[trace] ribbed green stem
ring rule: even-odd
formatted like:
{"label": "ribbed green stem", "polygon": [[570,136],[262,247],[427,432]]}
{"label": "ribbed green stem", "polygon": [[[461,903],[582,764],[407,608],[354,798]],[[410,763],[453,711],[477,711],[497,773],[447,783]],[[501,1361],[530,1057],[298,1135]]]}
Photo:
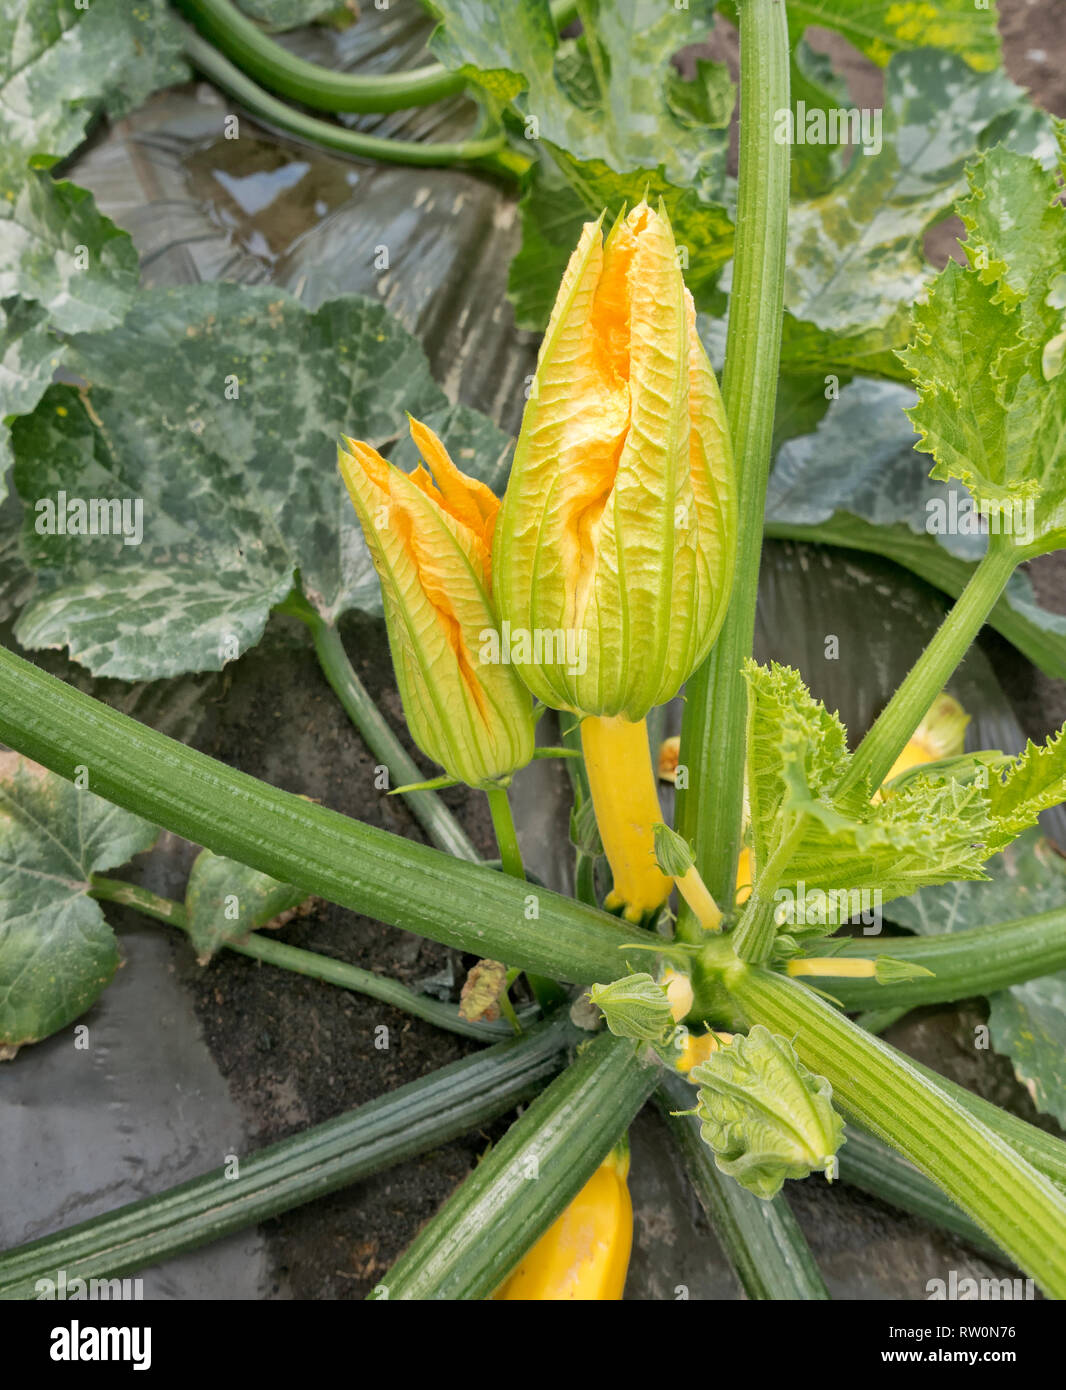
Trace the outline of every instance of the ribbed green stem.
{"label": "ribbed green stem", "polygon": [[737,967],[727,978],[728,989],[753,1024],[760,1023],[793,1040],[801,1061],[831,1082],[835,1101],[844,1114],[891,1145],[942,1188],[999,1246],[1052,1297],[1066,1297],[1066,1196],[1006,1143],[903,1057],[861,1029],[807,989],[759,967]]}
{"label": "ribbed green stem", "polygon": [[1066,969],[1066,907],[1037,915],[934,936],[852,939],[833,957],[841,959],[888,957],[914,963],[934,972],[933,976],[920,976],[900,983],[879,985],[875,979],[835,979],[830,976],[814,981],[851,1010],[911,1007],[990,994],[1013,985]]}
{"label": "ribbed green stem", "polygon": [[[461,1017],[456,1007],[417,993],[399,982],[342,961],[284,943],[271,936],[251,933],[242,939],[223,943],[226,949],[309,978],[313,978],[381,1001],[453,1033],[488,1043],[510,1035],[514,1031],[508,1022],[472,1022]],[[161,897],[141,887],[95,873],[90,880],[89,896],[129,907],[182,930],[187,930],[186,908],[181,903]],[[527,1023],[533,1020],[527,1012],[519,1021]]]}
{"label": "ribbed green stem", "polygon": [[[338,112],[386,112],[429,104],[463,91],[465,78],[435,62],[404,72],[364,75],[334,70],[301,58],[272,38],[228,0],[175,0],[178,6],[195,24],[200,33],[225,53],[236,65],[276,93],[319,110]],[[564,27],[572,20],[576,7],[573,3],[558,4],[552,6],[558,27]]]}
{"label": "ribbed green stem", "polygon": [[969,583],[922,654],[856,750],[837,794],[865,787],[878,789],[931,705],[962,660],[1001,595],[1022,554],[1008,540],[992,536],[987,553],[974,572]]}
{"label": "ribbed green stem", "polygon": [[678,1076],[665,1075],[655,1097],[679,1151],[692,1186],[747,1297],[754,1300],[828,1300],[830,1296],[808,1245],[782,1193],[771,1201],[763,1201],[718,1170],[712,1152],[700,1137],[701,1124],[697,1116],[670,1113],[693,1107],[694,1088]]}
{"label": "ribbed green stem", "polygon": [[999,1247],[934,1184],[897,1152],[874,1136],[851,1125],[847,1127],[847,1138],[838,1155],[839,1177],[843,1182],[954,1234],[980,1250],[1000,1255]]}
{"label": "ribbed green stem", "polygon": [[407,72],[363,75],[327,68],[300,58],[268,35],[228,0],[175,0],[206,40],[216,45],[238,67],[279,95],[319,110],[337,112],[386,112],[428,104],[461,92],[465,84],[462,75],[435,62]]}
{"label": "ribbed green stem", "polygon": [[[277,610],[300,619],[310,631],[321,668],[335,694],[374,757],[388,769],[390,785],[401,786],[422,782],[425,774],[408,754],[359,679],[349,660],[337,628],[323,619],[302,594],[294,592]],[[480,856],[459,823],[433,791],[412,791],[403,793],[406,802],[434,845],[456,857],[478,863]]]}
{"label": "ribbed green stem", "polygon": [[769,469],[783,317],[785,257],[789,190],[789,145],[774,139],[776,113],[789,108],[789,51],[785,4],[780,0],[739,0],[740,42],[740,143],[735,251],[723,385],[723,395],[737,464],[739,491],[739,550],[732,598],[724,627],[709,658],[687,683],[679,760],[689,768],[688,790],[678,789],[677,830],[696,847],[696,864],[717,903],[733,903],[740,843],[745,749],[746,689],[741,666],[752,650],[767,478]]}
{"label": "ribbed green stem", "polygon": [[372,1297],[411,1300],[476,1300],[490,1297],[530,1247],[575,1196],[622,1135],[656,1083],[660,1068],[639,1061],[632,1041],[604,1033],[594,1038],[565,1072],[543,1092],[449,1199],[383,1280]]}
{"label": "ribbed green stem", "polygon": [[287,105],[257,85],[199,35],[189,30],[184,41],[185,54],[191,64],[214,84],[245,106],[254,117],[282,130],[317,144],[355,156],[406,165],[440,167],[460,163],[478,163],[513,175],[513,170],[502,165],[498,157],[505,150],[506,138],[502,131],[487,137],[455,142],[421,142],[400,140],[371,135],[313,117]]}
{"label": "ribbed green stem", "polygon": [[658,950],[662,938],[619,923],[613,917],[542,888],[532,889],[494,870],[456,860],[435,850],[361,823],[237,771],[135,721],[55,679],[14,654],[0,648],[0,740],[68,779],[87,766],[91,791],[186,838],[316,896],[448,945],[579,985],[612,980],[627,972],[624,945],[637,942]]}
{"label": "ribbed green stem", "polygon": [[564,1022],[540,1024],[518,1040],[499,1043],[343,1115],[240,1159],[239,1176],[229,1178],[224,1168],[0,1255],[0,1299],[33,1299],[36,1281],[66,1272],[67,1278],[119,1278],[284,1212],[446,1142],[492,1120],[534,1095],[559,1068],[577,1033]]}

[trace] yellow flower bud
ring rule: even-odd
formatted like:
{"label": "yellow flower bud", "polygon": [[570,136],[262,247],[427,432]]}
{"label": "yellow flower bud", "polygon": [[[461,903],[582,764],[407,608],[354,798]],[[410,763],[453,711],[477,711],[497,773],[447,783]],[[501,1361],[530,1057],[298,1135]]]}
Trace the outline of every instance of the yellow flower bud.
{"label": "yellow flower bud", "polygon": [[408,474],[389,464],[368,444],[346,438],[339,451],[339,464],[379,576],[391,651],[408,727],[417,745],[452,776],[475,787],[490,787],[530,761],[535,743],[531,699],[512,667],[479,661],[486,632],[496,631],[497,621],[491,600],[491,544],[500,502],[488,487],[458,470],[435,433],[413,419],[410,432],[426,465]]}
{"label": "yellow flower bud", "polygon": [[512,633],[528,634],[529,649],[516,655],[525,684],[547,704],[581,713],[640,721],[651,707],[670,699],[707,653],[723,621],[732,582],[736,543],[734,466],[724,410],[714,374],[696,332],[694,304],[684,286],[669,221],[642,201],[602,239],[600,223],[586,225],[564,277],[541,350],[494,541],[494,584],[498,610]]}

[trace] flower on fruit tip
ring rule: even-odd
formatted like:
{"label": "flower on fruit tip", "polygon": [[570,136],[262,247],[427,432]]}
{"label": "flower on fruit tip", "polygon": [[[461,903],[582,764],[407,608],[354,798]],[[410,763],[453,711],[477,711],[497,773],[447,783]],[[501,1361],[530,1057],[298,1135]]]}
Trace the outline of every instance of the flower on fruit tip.
{"label": "flower on fruit tip", "polygon": [[409,418],[411,434],[424,463],[407,475],[364,442],[345,438],[339,449],[339,466],[362,527],[380,581],[391,652],[408,726],[417,745],[454,777],[478,788],[498,785],[531,760],[534,743],[532,701],[511,666],[481,663],[478,652],[484,631],[498,626],[491,598],[491,546],[500,502],[487,486],[457,469],[440,439],[424,424]]}

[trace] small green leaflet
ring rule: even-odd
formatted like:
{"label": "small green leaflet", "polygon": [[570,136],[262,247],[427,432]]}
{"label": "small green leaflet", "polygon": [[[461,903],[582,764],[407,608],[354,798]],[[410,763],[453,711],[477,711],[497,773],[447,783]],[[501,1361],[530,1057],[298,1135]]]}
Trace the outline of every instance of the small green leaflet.
{"label": "small green leaflet", "polygon": [[[405,410],[437,429],[459,467],[498,487],[505,462],[507,439],[479,413],[449,403],[432,379],[421,346],[379,305],[356,295],[328,302],[312,313],[282,291],[222,282],[141,293],[121,328],[71,339],[64,363],[89,383],[87,390],[53,385],[33,413],[14,423],[15,479],[25,509],[23,548],[38,577],[38,591],[20,618],[17,636],[28,647],[63,647],[96,674],[133,680],[220,668],[259,639],[270,610],[290,592],[297,570],[306,595],[329,620],[350,609],[378,610],[378,582],[336,466],[337,438],[344,432],[380,448],[405,432]],[[72,534],[72,527],[92,527],[91,499],[119,505],[97,513],[96,534]],[[412,458],[407,443],[395,452],[402,465]]]}
{"label": "small green leaflet", "polygon": [[827,1079],[811,1072],[800,1062],[789,1040],[757,1024],[747,1035],[739,1034],[691,1071],[691,1080],[699,1086],[697,1112],[704,1142],[713,1150],[717,1167],[763,1200],[777,1195],[787,1178],[802,1178],[817,1170],[833,1178],[834,1156],[844,1141],[844,1124],[832,1105],[832,1088]]}
{"label": "small green leaflet", "polygon": [[929,884],[983,878],[983,863],[1036,821],[1040,812],[1066,799],[1066,739],[1059,737],[1040,750],[1032,745],[1002,771],[980,767],[981,776],[969,775],[983,760],[971,754],[972,770],[960,766],[961,776],[919,772],[883,798],[867,800],[868,791],[842,801],[833,794],[850,761],[839,720],[811,697],[795,670],[773,664],[768,669],[751,662],[744,668],[749,687],[748,766],[751,830],[756,879],[780,845],[792,845],[778,880],[784,893],[815,892],[831,895],[866,889],[888,902]]}
{"label": "small green leaflet", "polygon": [[307,897],[306,893],[230,859],[202,850],[193,864],[186,890],[186,930],[197,953],[199,964],[205,964],[226,943],[246,938],[249,933],[268,924],[280,915],[298,907]]}
{"label": "small green leaflet", "polygon": [[70,1023],[90,1008],[112,977],[119,964],[118,946],[98,904],[87,894],[91,874],[120,865],[155,843],[157,828],[13,753],[0,754],[0,1053],[11,1057],[20,1046],[45,1038]]}
{"label": "small green leaflet", "polygon": [[[886,914],[895,922],[923,935],[955,931],[1066,909],[1066,858],[1034,827],[987,863],[988,883],[962,883],[926,888],[910,898],[896,900]],[[1017,1078],[1026,1087],[1036,1107],[1066,1125],[1066,971],[1015,985],[990,997],[988,1023],[993,1049],[1010,1058]]]}
{"label": "small green leaflet", "polygon": [[919,401],[908,414],[920,434],[919,449],[934,456],[933,478],[962,480],[982,505],[988,505],[1023,555],[1040,554],[1066,545],[1066,381],[1062,351],[1066,328],[1066,211],[1061,204],[1061,174],[1045,171],[1036,161],[996,147],[969,170],[970,196],[958,206],[966,228],[966,269],[951,261],[934,282],[927,302],[914,308],[912,344],[899,356],[915,380]]}

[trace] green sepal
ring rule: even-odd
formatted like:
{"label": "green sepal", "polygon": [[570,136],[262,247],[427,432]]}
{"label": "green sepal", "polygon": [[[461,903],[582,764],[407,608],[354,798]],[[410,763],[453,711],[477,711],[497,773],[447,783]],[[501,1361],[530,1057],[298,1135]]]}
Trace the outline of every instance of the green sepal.
{"label": "green sepal", "polygon": [[767,1200],[777,1195],[786,1178],[802,1178],[817,1170],[832,1178],[835,1170],[834,1157],[843,1140],[843,1121],[833,1108],[831,1083],[803,1066],[789,1040],[757,1024],[747,1035],[735,1034],[733,1040],[692,1070],[691,1077],[699,1086],[697,1112],[701,1121],[701,1136],[714,1153],[717,1167],[754,1194]]}
{"label": "green sepal", "polygon": [[694,861],[692,848],[687,841],[664,823],[653,826],[654,848],[657,864],[663,874],[673,878],[683,877],[693,865]]}
{"label": "green sepal", "polygon": [[655,1043],[663,1043],[675,1027],[667,991],[646,972],[640,972],[607,984],[594,984],[587,993],[590,1000],[602,1010],[609,1030],[617,1036]]}
{"label": "green sepal", "polygon": [[934,976],[935,972],[914,962],[901,960],[886,956],[878,956],[875,961],[875,978],[879,984],[886,985],[902,983],[923,976],[927,977]]}

